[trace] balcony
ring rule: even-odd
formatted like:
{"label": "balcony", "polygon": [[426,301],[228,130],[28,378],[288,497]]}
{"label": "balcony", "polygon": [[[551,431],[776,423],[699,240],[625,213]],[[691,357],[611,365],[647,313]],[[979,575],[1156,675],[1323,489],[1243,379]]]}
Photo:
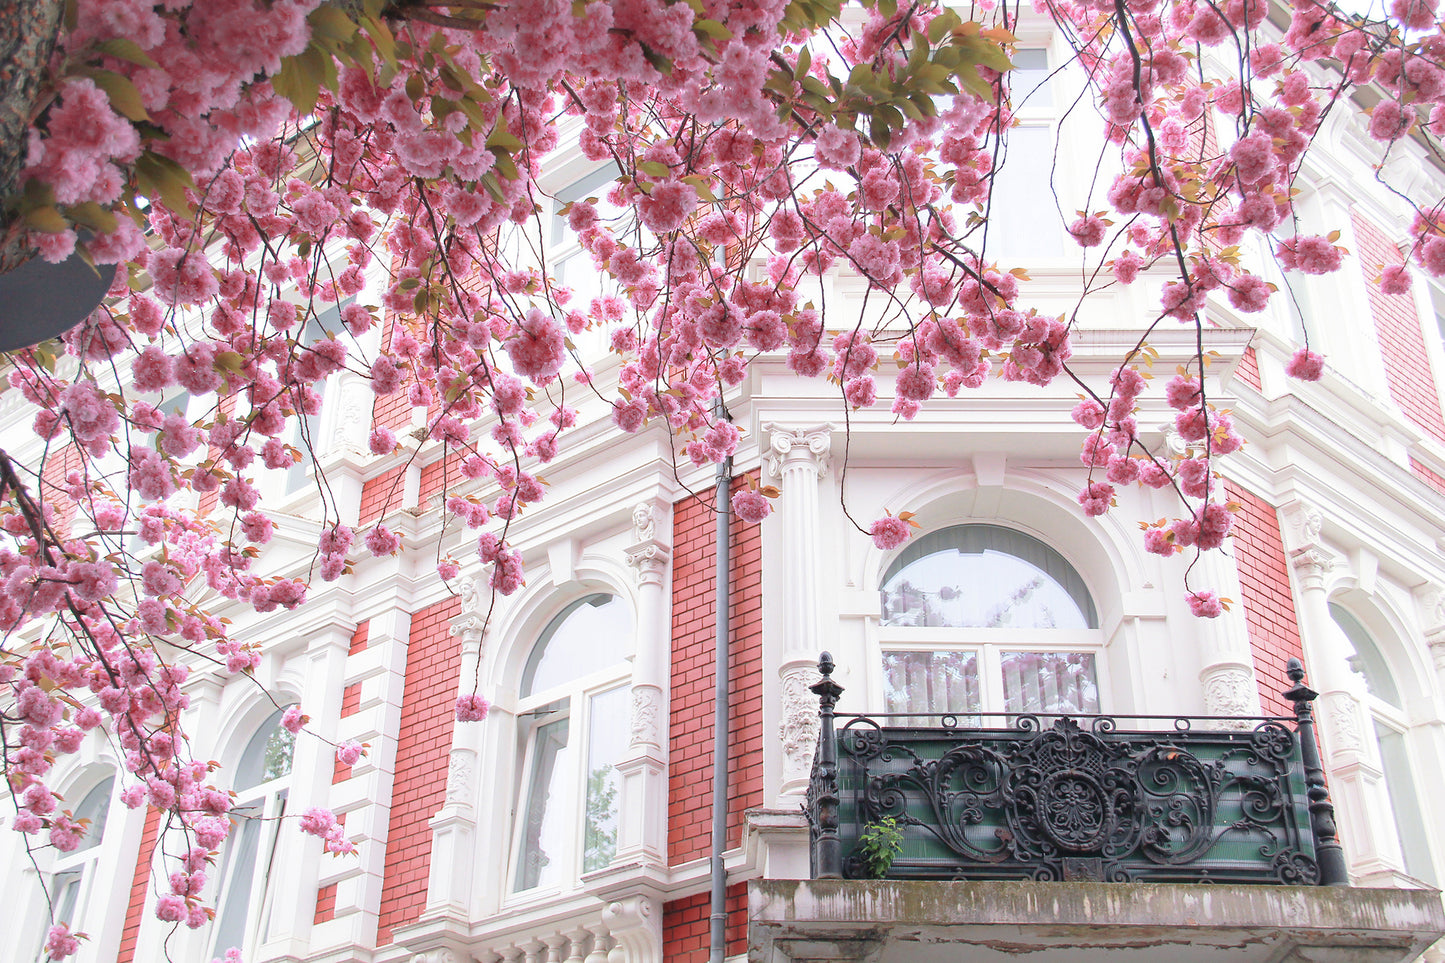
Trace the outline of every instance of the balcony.
{"label": "balcony", "polygon": [[[750,887],[751,961],[815,960],[925,961],[955,959],[965,946],[968,960],[1013,959],[1024,953],[1035,963],[1092,959],[1133,960],[1386,961],[1411,960],[1445,932],[1439,893],[1428,890],[1362,890],[1350,888],[1314,738],[1312,700],[1301,666],[1291,664],[1292,718],[838,715],[832,710],[842,689],[831,678],[833,663],[826,653],[820,664],[820,736],[807,803],[813,881],[763,880]],[[898,828],[902,843],[884,870],[864,838],[879,824]]]}

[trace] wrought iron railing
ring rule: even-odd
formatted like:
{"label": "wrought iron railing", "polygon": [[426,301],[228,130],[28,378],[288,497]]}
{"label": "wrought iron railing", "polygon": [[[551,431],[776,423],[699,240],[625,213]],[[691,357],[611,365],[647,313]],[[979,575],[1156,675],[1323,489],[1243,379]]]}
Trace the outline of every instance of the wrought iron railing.
{"label": "wrought iron railing", "polygon": [[826,652],[819,663],[820,735],[808,798],[814,878],[860,877],[865,873],[860,838],[870,825],[892,817],[904,837],[886,877],[900,879],[994,879],[1268,883],[1343,885],[1347,879],[1315,742],[1311,706],[1316,694],[1303,685],[1303,669],[1295,659],[1289,665],[1295,718],[1204,718],[1027,714],[950,716],[834,715],[841,687],[831,679],[834,663]]}

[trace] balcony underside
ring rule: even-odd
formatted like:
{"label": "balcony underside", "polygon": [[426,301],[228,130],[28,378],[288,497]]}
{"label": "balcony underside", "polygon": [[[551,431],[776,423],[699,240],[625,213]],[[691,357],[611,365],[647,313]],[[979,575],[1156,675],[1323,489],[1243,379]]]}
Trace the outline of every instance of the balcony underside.
{"label": "balcony underside", "polygon": [[749,963],[804,963],[845,960],[872,963],[1020,963],[1214,963],[1382,963],[1411,960],[1445,933],[1445,910],[1436,891],[1321,887],[994,881],[971,882],[813,880],[758,880],[749,884]]}

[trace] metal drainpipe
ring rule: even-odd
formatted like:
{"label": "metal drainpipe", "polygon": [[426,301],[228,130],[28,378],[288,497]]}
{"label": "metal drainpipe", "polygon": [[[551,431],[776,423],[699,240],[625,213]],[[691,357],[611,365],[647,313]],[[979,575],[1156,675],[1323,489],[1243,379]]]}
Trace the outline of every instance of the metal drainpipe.
{"label": "metal drainpipe", "polygon": [[[709,963],[723,963],[726,953],[726,874],[723,858],[726,842],[728,811],[728,740],[730,713],[729,698],[730,608],[730,534],[731,526],[730,493],[732,458],[728,457],[717,466],[715,502],[717,513],[716,546],[716,581],[715,700],[713,757],[711,851],[710,863],[711,885],[709,925],[710,937]],[[718,416],[729,421],[730,416],[719,398]]]}

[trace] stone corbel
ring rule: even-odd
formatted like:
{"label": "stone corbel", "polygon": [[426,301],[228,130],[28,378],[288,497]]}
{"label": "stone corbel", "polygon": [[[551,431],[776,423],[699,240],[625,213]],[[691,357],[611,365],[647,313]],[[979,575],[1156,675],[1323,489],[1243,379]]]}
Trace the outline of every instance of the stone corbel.
{"label": "stone corbel", "polygon": [[1322,514],[1314,507],[1296,499],[1284,506],[1281,512],[1284,523],[1282,534],[1287,537],[1287,546],[1293,554],[1322,549],[1321,537],[1323,522]]}
{"label": "stone corbel", "polygon": [[661,530],[658,507],[651,502],[646,501],[637,503],[632,512],[633,532],[633,542],[627,550],[625,556],[627,564],[635,570],[639,585],[663,585],[670,560],[671,547],[667,532]]}
{"label": "stone corbel", "polygon": [[640,894],[620,898],[608,903],[601,917],[613,944],[607,958],[610,963],[659,963],[663,960],[660,904],[655,897]]}

